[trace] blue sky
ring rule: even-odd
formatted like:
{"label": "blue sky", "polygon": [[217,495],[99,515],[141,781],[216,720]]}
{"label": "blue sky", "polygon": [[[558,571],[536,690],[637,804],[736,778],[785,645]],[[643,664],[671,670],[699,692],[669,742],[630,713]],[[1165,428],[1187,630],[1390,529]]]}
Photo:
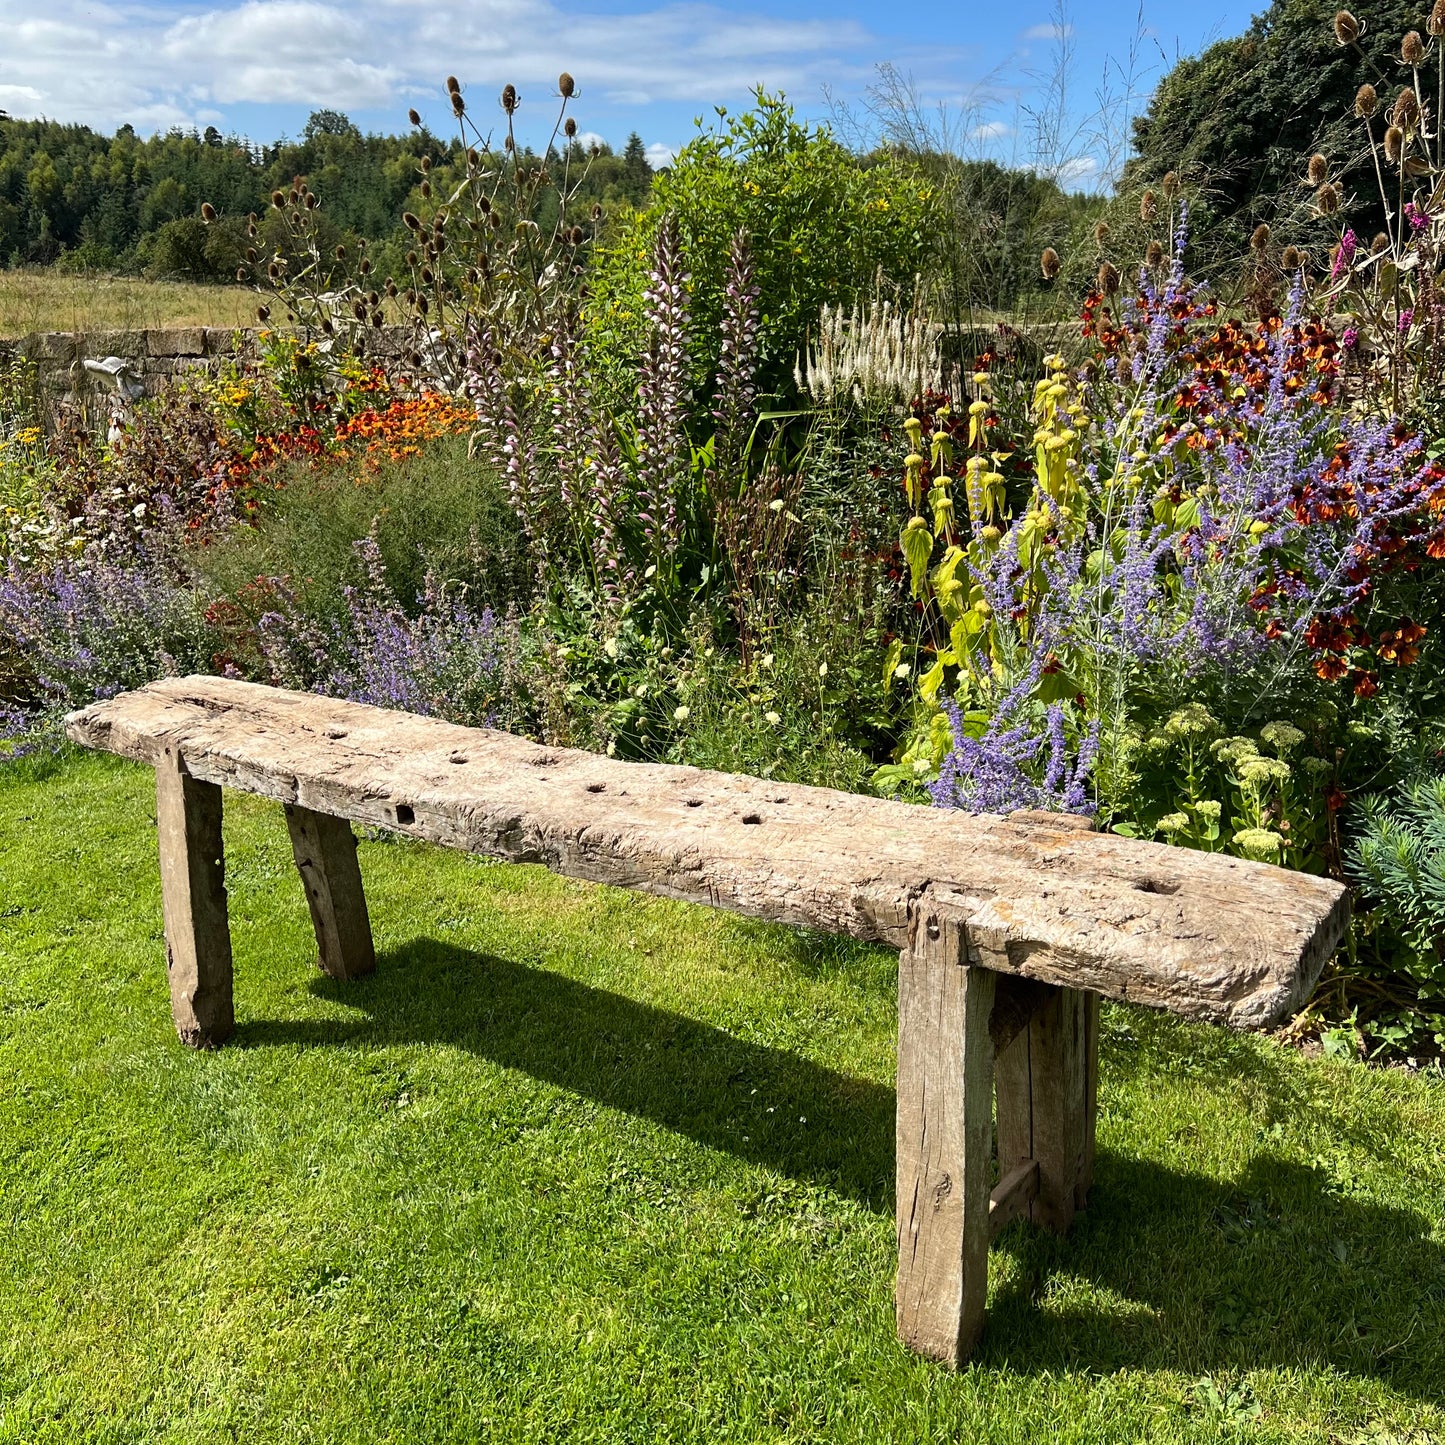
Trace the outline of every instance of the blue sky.
{"label": "blue sky", "polygon": [[[689,138],[697,115],[711,120],[714,104],[738,108],[756,83],[784,91],[806,114],[822,116],[841,104],[866,124],[868,92],[883,64],[908,81],[928,122],[946,124],[959,148],[1024,162],[1038,154],[1036,115],[1056,113],[1063,119],[1040,157],[1082,186],[1098,184],[1112,157],[1088,119],[1098,111],[1101,84],[1113,95],[1112,130],[1141,101],[1168,61],[1245,27],[1252,7],[1238,0],[1145,0],[1141,9],[1104,0],[1073,0],[1063,12],[1045,0],[960,5],[918,0],[883,5],[852,0],[734,0],[734,4],[623,0],[164,0],[0,0],[0,109],[113,128],[124,121],[147,133],[175,125],[215,126],[263,141],[298,133],[311,109],[342,109],[365,129],[398,130],[414,105],[443,133],[451,123],[442,87],[449,72],[461,78],[472,115],[490,123],[501,84],[511,80],[524,96],[520,120],[528,137],[543,140],[553,112],[556,76],[564,68],[577,78],[574,113],[582,130],[619,145],[635,129],[660,160]],[[1060,38],[1072,52],[1064,107],[1050,110],[1048,76],[1056,72]]]}

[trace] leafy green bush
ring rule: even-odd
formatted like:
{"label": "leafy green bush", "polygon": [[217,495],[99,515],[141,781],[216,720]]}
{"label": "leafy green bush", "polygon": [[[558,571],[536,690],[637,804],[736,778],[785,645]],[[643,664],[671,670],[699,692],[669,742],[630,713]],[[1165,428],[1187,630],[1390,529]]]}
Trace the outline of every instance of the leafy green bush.
{"label": "leafy green bush", "polygon": [[295,462],[283,469],[277,489],[265,496],[256,524],[239,528],[191,556],[198,576],[212,595],[235,598],[258,577],[287,576],[317,613],[337,618],[344,612],[344,589],[355,580],[355,543],[373,535],[396,595],[409,600],[424,592],[428,572],[464,587],[473,606],[503,613],[526,597],[531,575],[518,528],[504,492],[488,468],[468,457],[465,436],[436,440],[415,457],[385,461],[360,476],[346,467]]}
{"label": "leafy green bush", "polygon": [[741,231],[751,239],[761,300],[761,388],[765,395],[784,385],[824,303],[845,306],[873,290],[879,278],[910,291],[943,222],[939,188],[909,162],[885,156],[861,160],[823,128],[801,123],[784,100],[759,91],[755,108],[724,120],[721,130],[701,132],[654,181],[652,205],[625,221],[616,242],[593,261],[589,318],[595,361],[621,367],[640,351],[644,293],[656,233],[665,216],[676,216],[692,281],[691,306],[702,346],[696,360],[699,383],[715,374],[718,363],[718,328],[724,311],[727,259],[732,238]]}

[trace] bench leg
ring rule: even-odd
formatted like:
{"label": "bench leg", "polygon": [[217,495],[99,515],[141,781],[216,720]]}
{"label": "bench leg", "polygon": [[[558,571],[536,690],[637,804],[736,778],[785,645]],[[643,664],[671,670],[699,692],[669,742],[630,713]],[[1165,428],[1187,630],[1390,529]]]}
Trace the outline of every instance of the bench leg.
{"label": "bench leg", "polygon": [[183,1043],[193,1047],[216,1047],[233,1032],[232,957],[224,876],[221,788],[188,776],[176,754],[170,748],[156,765],[158,839],[169,986],[176,1029]]}
{"label": "bench leg", "polygon": [[898,1333],[907,1346],[956,1367],[972,1352],[982,1329],[987,1291],[987,1260],[990,1237],[990,1166],[993,1089],[993,1047],[989,1031],[997,975],[967,964],[962,927],[944,924],[925,908],[909,921],[911,945],[900,957],[897,1113],[897,1180],[896,1211],[899,1263],[895,1297]]}
{"label": "bench leg", "polygon": [[996,1064],[999,1168],[1003,1174],[1029,1158],[1038,1161],[1039,1190],[1028,1211],[1032,1222],[1058,1232],[1067,1230],[1077,1209],[1085,1207],[1093,1173],[1096,1107],[1099,995],[1066,988],[1054,988],[1026,1027],[999,1053]]}
{"label": "bench leg", "polygon": [[301,875],[318,945],[318,964],[332,978],[350,980],[369,974],[375,970],[374,947],[357,855],[356,841],[347,820],[286,804],[285,813],[296,864]]}

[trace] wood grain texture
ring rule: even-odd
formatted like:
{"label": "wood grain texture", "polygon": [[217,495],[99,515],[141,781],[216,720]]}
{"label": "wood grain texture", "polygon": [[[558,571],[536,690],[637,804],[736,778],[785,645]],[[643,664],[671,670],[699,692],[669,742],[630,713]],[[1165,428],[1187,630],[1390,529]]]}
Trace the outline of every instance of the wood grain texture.
{"label": "wood grain texture", "polygon": [[970,963],[1238,1027],[1267,1026],[1301,1005],[1347,924],[1347,894],[1338,883],[1262,864],[1094,833],[1077,820],[1042,814],[982,817],[684,767],[627,763],[577,751],[544,747],[507,734],[222,678],[166,679],[72,714],[67,731],[76,742],[152,763],[173,749],[193,777],[487,856],[542,864],[561,873],[904,947],[910,905],[922,900],[942,918],[968,925]]}
{"label": "wood grain texture", "polygon": [[999,1171],[1005,1174],[1031,1158],[1039,1167],[1038,1189],[1027,1213],[1032,1222],[1057,1232],[1067,1231],[1076,1210],[1086,1203],[1093,1168],[1097,1078],[1097,999],[1075,989],[1055,989],[998,1057],[995,1066]]}
{"label": "wood grain texture", "polygon": [[225,1041],[234,1030],[232,961],[222,839],[222,798],[219,786],[190,777],[174,748],[160,752],[156,760],[157,824],[168,978],[174,1022],[181,1041],[192,1047],[216,1047]]}
{"label": "wood grain texture", "polygon": [[319,967],[332,978],[349,981],[375,971],[374,947],[357,854],[357,845],[350,826],[344,819],[313,811],[296,804],[286,804],[285,813],[295,861],[303,883],[317,941]]}
{"label": "wood grain texture", "polygon": [[987,1258],[990,1239],[990,1170],[993,1092],[993,1046],[989,1031],[997,974],[968,964],[963,928],[929,907],[919,906],[912,921],[913,943],[900,954],[896,1154],[897,1158],[896,1220],[899,1254],[895,1299],[898,1335],[911,1348],[955,1367],[968,1357],[982,1332],[987,1292]]}
{"label": "wood grain texture", "polygon": [[994,1238],[1015,1219],[1028,1216],[1030,1205],[1037,1196],[1039,1176],[1037,1161],[1030,1159],[1019,1164],[1002,1176],[990,1194],[989,1211],[989,1225],[990,1239]]}

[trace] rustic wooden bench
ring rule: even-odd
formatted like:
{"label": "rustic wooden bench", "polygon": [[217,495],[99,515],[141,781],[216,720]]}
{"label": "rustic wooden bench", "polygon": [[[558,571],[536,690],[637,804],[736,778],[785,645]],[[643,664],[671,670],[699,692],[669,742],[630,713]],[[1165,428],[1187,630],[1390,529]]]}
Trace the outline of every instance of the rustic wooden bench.
{"label": "rustic wooden bench", "polygon": [[[1347,895],[1339,883],[1274,867],[1095,833],[1084,819],[1037,813],[979,817],[685,767],[628,763],[408,714],[231,680],[197,677],[161,681],[72,714],[67,727],[73,740],[154,766],[165,933],[174,1022],[186,1044],[216,1047],[233,1032],[232,971],[221,827],[221,788],[230,787],[280,800],[317,935],[320,967],[337,979],[357,978],[376,966],[351,821],[582,878],[890,945],[900,950],[897,1106],[897,1329],[907,1345],[954,1365],[968,1356],[982,1329],[990,1239],[1013,1218],[1063,1231],[1086,1199],[1093,1171],[1099,997],[1126,1000],[1237,1028],[1264,1027],[1300,1006],[1347,925]],[[995,1091],[998,1182],[990,1187]]]}

